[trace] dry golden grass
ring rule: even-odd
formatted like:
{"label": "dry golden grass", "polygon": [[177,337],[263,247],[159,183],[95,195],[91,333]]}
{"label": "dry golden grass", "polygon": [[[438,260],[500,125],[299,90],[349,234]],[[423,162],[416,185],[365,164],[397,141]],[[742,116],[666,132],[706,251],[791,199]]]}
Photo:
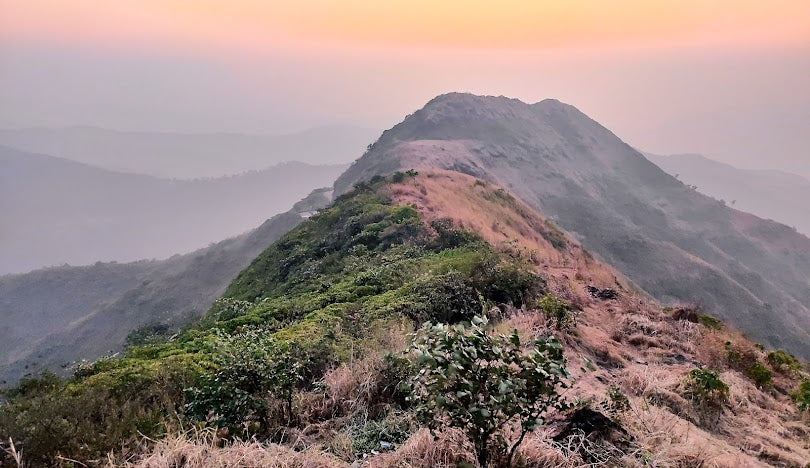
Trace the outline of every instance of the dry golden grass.
{"label": "dry golden grass", "polygon": [[[633,411],[623,415],[622,421],[638,442],[640,453],[624,463],[633,466],[642,455],[653,466],[804,466],[810,459],[810,442],[805,416],[800,414],[786,393],[799,383],[795,376],[774,373],[773,389],[757,389],[752,382],[729,364],[725,343],[729,341],[746,354],[762,361],[764,354],[749,340],[733,329],[714,330],[684,320],[675,320],[649,297],[637,292],[622,276],[584,252],[576,242],[568,240],[564,252],[556,251],[536,230],[545,225],[541,217],[516,200],[510,207],[483,197],[499,188],[491,183],[476,184],[474,178],[456,173],[433,171],[394,187],[394,198],[402,203],[413,203],[428,218],[449,217],[478,232],[493,245],[502,245],[505,240],[531,254],[553,293],[580,310],[576,328],[563,339],[576,384],[568,393],[571,398],[595,402],[604,399],[607,386],[620,386],[631,399]],[[691,401],[683,397],[682,382],[687,372],[698,365],[723,371],[721,378],[730,386],[731,398],[712,429],[702,428],[700,416]],[[512,327],[528,338],[550,332],[545,317],[535,311],[519,311],[497,326],[500,332]],[[591,298],[583,292],[586,285],[617,288],[621,292],[619,300],[603,301]],[[580,370],[585,360],[595,364],[596,370]]]}
{"label": "dry golden grass", "polygon": [[392,452],[378,455],[367,460],[362,466],[372,468],[445,468],[456,467],[459,463],[464,462],[470,466],[475,466],[475,454],[472,446],[461,431],[449,429],[438,434],[438,440],[434,440],[434,438],[427,429],[422,429],[417,432],[396,450]]}
{"label": "dry golden grass", "polygon": [[200,468],[217,467],[221,468],[238,467],[299,468],[325,468],[349,466],[344,462],[323,452],[311,449],[300,451],[276,444],[264,444],[254,441],[238,442],[220,447],[215,436],[210,433],[204,436],[197,435],[191,439],[184,434],[177,436],[171,436],[154,444],[150,453],[137,461],[124,463],[119,466],[138,468],[164,468],[169,467]]}

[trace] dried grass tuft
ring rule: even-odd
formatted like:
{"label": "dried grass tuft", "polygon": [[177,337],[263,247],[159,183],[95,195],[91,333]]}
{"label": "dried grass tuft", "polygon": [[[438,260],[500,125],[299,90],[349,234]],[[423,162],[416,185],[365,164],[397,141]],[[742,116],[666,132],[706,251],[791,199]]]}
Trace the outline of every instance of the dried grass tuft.
{"label": "dried grass tuft", "polygon": [[454,429],[449,429],[438,434],[438,440],[434,440],[434,438],[427,429],[420,429],[395,451],[370,458],[362,466],[372,468],[448,468],[455,467],[462,463],[472,466],[476,466],[476,458],[472,445],[462,432]]}
{"label": "dried grass tuft", "polygon": [[275,444],[265,444],[254,441],[235,442],[220,448],[218,441],[211,431],[191,437],[187,434],[171,436],[156,443],[149,454],[133,462],[127,462],[120,466],[136,468],[158,468],[173,467],[198,468],[217,467],[221,468],[238,467],[297,468],[326,468],[348,466],[345,462],[322,452],[312,449],[306,449],[299,452],[287,447]]}

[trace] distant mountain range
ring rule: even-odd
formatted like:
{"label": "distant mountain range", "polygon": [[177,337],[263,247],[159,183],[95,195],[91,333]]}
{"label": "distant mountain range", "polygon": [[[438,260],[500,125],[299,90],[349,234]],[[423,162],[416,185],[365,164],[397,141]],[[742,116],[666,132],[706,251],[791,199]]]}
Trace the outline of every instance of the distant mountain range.
{"label": "distant mountain range", "polygon": [[27,271],[37,268],[62,264],[85,265],[100,261],[129,261],[166,257],[195,250],[214,242],[246,232],[274,214],[285,211],[315,188],[330,185],[346,166],[315,166],[302,163],[286,163],[262,170],[229,177],[183,181],[114,172],[63,159],[0,146],[0,211],[3,221],[0,231],[0,275]]}
{"label": "distant mountain range", "polygon": [[199,318],[222,293],[231,280],[265,248],[304,219],[308,214],[329,202],[330,190],[316,190],[288,212],[273,217],[249,232],[185,255],[176,255],[166,260],[125,263],[100,263],[79,267],[66,266],[38,270],[25,274],[0,276],[0,380],[14,381],[25,375],[35,375],[46,369],[65,373],[65,367],[81,359],[95,359],[105,354],[120,351],[130,333],[139,328],[160,329],[167,333],[173,333]]}
{"label": "distant mountain range", "polygon": [[343,125],[321,127],[284,135],[264,135],[225,133],[197,133],[124,132],[92,127],[5,129],[0,131],[0,144],[30,152],[46,154],[114,171],[150,175],[158,177],[188,179],[240,174],[244,172],[264,169],[284,162],[293,161],[318,165],[349,163],[379,136],[379,130]]}
{"label": "distant mountain range", "polygon": [[810,235],[810,180],[797,175],[779,171],[741,169],[695,154],[682,154],[666,156],[645,153],[648,158],[669,173],[676,176],[686,184],[697,186],[697,190],[710,196],[720,199],[735,208],[794,227],[805,235]]}
{"label": "distant mountain range", "polygon": [[[401,169],[420,168],[459,171],[503,186],[583,242],[586,248],[614,266],[642,290],[666,303],[697,303],[706,311],[726,319],[765,344],[810,356],[810,334],[810,240],[787,226],[744,213],[697,191],[669,175],[609,131],[573,107],[550,99],[532,105],[508,98],[451,94],[438,97],[383,135],[335,181],[334,190],[339,196],[361,181]],[[38,236],[63,245],[57,252],[73,252],[63,238],[72,226],[93,225],[78,215],[119,214],[124,226],[109,237],[135,247],[140,239],[145,247],[165,239],[201,242],[197,235],[228,237],[225,231],[205,231],[206,227],[246,231],[251,221],[302,195],[301,191],[329,183],[342,168],[283,165],[267,171],[214,180],[181,182],[114,173],[59,159],[4,148],[2,188],[22,202],[4,209],[15,221],[9,226],[28,226],[17,235],[17,248],[2,253],[7,260]],[[0,288],[6,314],[41,315],[40,323],[55,323],[49,330],[57,346],[43,355],[43,347],[30,348],[17,363],[52,354],[62,360],[96,356],[105,349],[115,349],[129,331],[170,313],[170,323],[183,323],[198,315],[256,250],[294,224],[273,222],[273,235],[258,238],[249,252],[229,253],[229,241],[191,255],[176,257],[165,262],[144,262],[115,266],[100,263],[88,269],[56,268],[5,278]],[[116,330],[112,339],[93,340],[93,329]],[[232,262],[229,268],[196,265],[191,261]],[[200,211],[184,214],[175,200],[193,204]],[[184,294],[166,293],[180,285],[200,300]],[[19,343],[34,342],[32,336],[10,334]],[[105,245],[97,239],[84,247],[98,249]],[[196,304],[189,311],[177,304]],[[216,282],[206,280],[217,269]],[[20,261],[38,253],[32,249]],[[84,317],[104,321],[101,326]],[[36,296],[52,289],[54,295]],[[112,319],[117,315],[138,320]],[[77,232],[78,240],[91,237]]]}
{"label": "distant mountain range", "polygon": [[472,175],[503,186],[582,241],[585,247],[619,270],[643,290],[665,303],[697,303],[706,311],[726,319],[756,339],[772,347],[785,347],[810,359],[810,240],[787,226],[742,212],[694,190],[661,169],[575,107],[550,99],[530,105],[514,99],[453,93],[439,96],[387,132],[335,182],[336,194],[345,193],[357,182],[400,169],[421,168],[448,169]]}

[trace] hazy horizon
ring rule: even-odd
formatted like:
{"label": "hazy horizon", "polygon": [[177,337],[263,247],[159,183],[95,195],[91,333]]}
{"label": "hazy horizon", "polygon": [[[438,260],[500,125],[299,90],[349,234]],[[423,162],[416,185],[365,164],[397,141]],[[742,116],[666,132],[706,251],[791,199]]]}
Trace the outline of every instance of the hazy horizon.
{"label": "hazy horizon", "polygon": [[784,1],[648,2],[629,0],[603,5],[585,1],[559,3],[507,1],[494,10],[485,2],[389,2],[377,5],[355,0],[336,5],[329,2],[185,1],[128,3],[85,0],[74,2],[0,0],[0,128],[90,126],[120,130],[180,133],[238,133],[279,135],[327,125],[347,125],[386,130],[439,94],[455,91],[514,97],[530,103],[551,97],[574,105],[635,147],[658,154],[697,153],[741,168],[778,169],[810,177],[810,88],[805,82],[810,73],[810,3]]}

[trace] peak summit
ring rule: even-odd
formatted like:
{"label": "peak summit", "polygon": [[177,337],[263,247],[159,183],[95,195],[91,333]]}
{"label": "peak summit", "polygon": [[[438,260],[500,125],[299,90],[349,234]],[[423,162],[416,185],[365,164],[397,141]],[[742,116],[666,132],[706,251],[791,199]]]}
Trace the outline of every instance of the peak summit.
{"label": "peak summit", "polygon": [[[703,303],[709,312],[730,320],[750,335],[774,347],[786,347],[803,356],[810,356],[806,334],[810,329],[810,297],[805,279],[810,275],[810,261],[803,252],[810,251],[810,240],[774,223],[764,221],[727,208],[722,202],[701,194],[667,174],[604,127],[570,105],[551,98],[530,105],[516,99],[460,93],[441,94],[387,132],[335,182],[335,193],[345,193],[357,182],[403,169],[448,170],[465,173],[502,186],[579,238],[587,248],[602,256],[654,297],[668,302]],[[781,244],[796,247],[795,255],[785,257],[779,251]],[[705,232],[724,233],[723,239],[704,238]],[[746,257],[745,264],[728,263],[728,259]],[[758,247],[740,250],[754,242]],[[761,324],[770,323],[770,331]]]}

